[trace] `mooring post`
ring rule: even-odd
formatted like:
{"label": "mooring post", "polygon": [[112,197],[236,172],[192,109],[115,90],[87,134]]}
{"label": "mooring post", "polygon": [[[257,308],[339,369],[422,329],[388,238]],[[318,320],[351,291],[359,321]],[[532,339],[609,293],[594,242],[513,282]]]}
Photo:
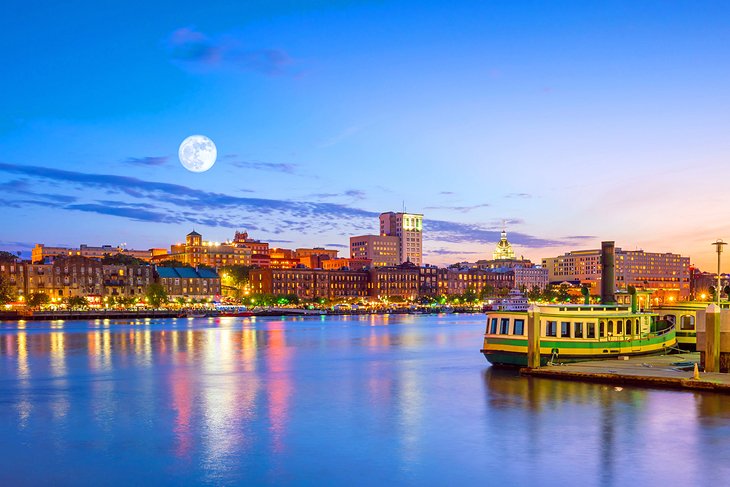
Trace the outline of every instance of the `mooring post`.
{"label": "mooring post", "polygon": [[527,368],[539,368],[541,364],[540,363],[540,308],[536,305],[532,304],[528,309],[528,324],[527,328],[528,340],[528,353]]}
{"label": "mooring post", "polygon": [[705,365],[705,372],[720,372],[720,307],[714,304],[710,304],[706,310],[705,326],[706,330]]}

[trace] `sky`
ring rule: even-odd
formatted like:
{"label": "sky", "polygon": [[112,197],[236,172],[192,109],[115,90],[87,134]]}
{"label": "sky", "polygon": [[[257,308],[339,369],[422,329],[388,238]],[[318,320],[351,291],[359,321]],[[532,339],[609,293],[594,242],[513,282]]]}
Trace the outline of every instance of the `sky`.
{"label": "sky", "polygon": [[[517,254],[536,261],[572,250],[599,248],[601,240],[614,240],[620,248],[680,253],[705,270],[715,270],[714,240],[730,240],[728,181],[730,174],[730,3],[723,1],[451,1],[391,1],[103,2],[30,2],[4,1],[0,27],[3,66],[0,78],[0,206],[4,211],[0,248],[28,254],[33,245],[125,244],[130,248],[168,247],[194,229],[211,241],[229,240],[237,229],[280,247],[327,246],[347,255],[349,236],[378,233],[378,213],[403,210],[424,214],[424,262],[439,265],[490,258],[504,221]],[[209,136],[217,145],[218,160],[210,171],[195,174],[184,169],[176,156],[180,142],[193,133]]]}

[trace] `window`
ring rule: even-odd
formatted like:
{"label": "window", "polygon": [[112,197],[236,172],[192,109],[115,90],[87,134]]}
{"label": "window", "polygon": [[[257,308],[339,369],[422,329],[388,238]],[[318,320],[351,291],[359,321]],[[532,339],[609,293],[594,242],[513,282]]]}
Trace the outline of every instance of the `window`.
{"label": "window", "polygon": [[577,338],[583,338],[583,323],[581,322],[577,322],[575,323],[574,324],[574,337]]}
{"label": "window", "polygon": [[616,334],[619,335],[623,334],[623,322],[622,320],[618,320],[616,323]]}
{"label": "window", "polygon": [[633,334],[632,325],[632,320],[628,319],[627,321],[626,319],[626,333],[627,335],[631,335]]}
{"label": "window", "polygon": [[613,335],[614,328],[613,323],[613,321],[609,320],[608,323],[607,330],[608,336]]}
{"label": "window", "polygon": [[514,322],[514,330],[513,334],[516,335],[524,335],[524,320],[522,319],[515,319]]}
{"label": "window", "polygon": [[546,324],[546,331],[545,335],[554,337],[557,336],[557,322],[555,321],[547,321]]}
{"label": "window", "polygon": [[570,337],[570,322],[561,322],[561,337]]}
{"label": "window", "polygon": [[509,318],[501,318],[500,325],[500,334],[506,335],[509,334]]}
{"label": "window", "polygon": [[605,337],[605,322],[601,321],[599,324],[599,337],[601,338]]}
{"label": "window", "polygon": [[690,315],[683,315],[680,320],[680,328],[683,330],[694,330],[695,328],[695,317]]}
{"label": "window", "polygon": [[490,329],[490,333],[492,334],[496,334],[497,332],[497,318],[491,318]]}

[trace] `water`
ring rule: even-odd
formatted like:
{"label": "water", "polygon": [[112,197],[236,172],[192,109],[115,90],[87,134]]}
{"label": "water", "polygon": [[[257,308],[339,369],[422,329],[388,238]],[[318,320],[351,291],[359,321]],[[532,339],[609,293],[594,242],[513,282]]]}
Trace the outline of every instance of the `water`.
{"label": "water", "polygon": [[409,485],[458,485],[477,482],[484,485],[725,485],[730,477],[730,396],[624,388],[527,378],[490,368],[480,353],[483,315],[319,317],[283,319],[257,318],[35,322],[0,324],[0,485],[180,485],[184,484]]}

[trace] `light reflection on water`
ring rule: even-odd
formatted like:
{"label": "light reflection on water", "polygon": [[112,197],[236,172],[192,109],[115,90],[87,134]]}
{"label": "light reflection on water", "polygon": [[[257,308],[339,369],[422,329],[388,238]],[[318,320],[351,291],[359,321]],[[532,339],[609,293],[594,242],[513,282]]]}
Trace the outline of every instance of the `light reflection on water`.
{"label": "light reflection on water", "polygon": [[628,388],[524,378],[489,367],[478,352],[483,330],[482,315],[447,315],[443,316],[377,316],[233,319],[23,322],[0,324],[0,480],[2,485],[51,483],[103,483],[230,484],[373,484],[396,483],[438,485],[477,482],[491,484],[631,485],[644,484],[689,485],[716,482],[730,477],[730,398],[726,396]]}

